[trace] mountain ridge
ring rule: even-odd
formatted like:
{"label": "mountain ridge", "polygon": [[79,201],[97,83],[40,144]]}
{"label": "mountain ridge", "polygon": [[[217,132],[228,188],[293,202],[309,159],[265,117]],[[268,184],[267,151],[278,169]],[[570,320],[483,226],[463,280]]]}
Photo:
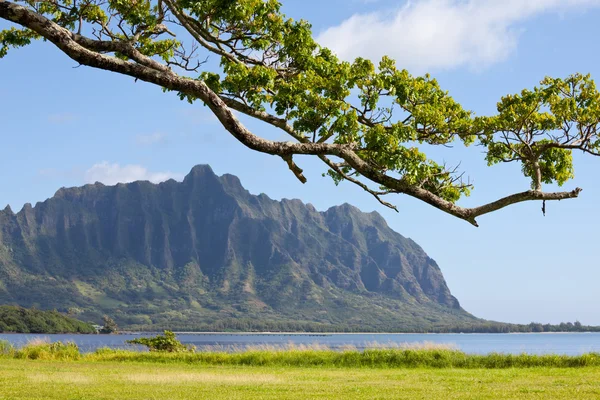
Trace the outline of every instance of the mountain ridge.
{"label": "mountain ridge", "polygon": [[0,303],[63,309],[71,308],[92,319],[103,313],[111,314],[124,326],[181,327],[198,327],[249,319],[271,323],[301,323],[353,328],[363,326],[372,329],[388,328],[412,330],[480,321],[463,310],[447,286],[439,267],[417,243],[392,230],[378,212],[364,213],[348,203],[320,211],[298,199],[273,200],[265,194],[252,195],[235,175],[217,176],[207,164],[194,167],[182,181],[169,180],[158,184],[142,181],[108,186],[98,183],[58,190],[54,196],[33,206],[27,203],[16,215],[9,207],[0,212]]}

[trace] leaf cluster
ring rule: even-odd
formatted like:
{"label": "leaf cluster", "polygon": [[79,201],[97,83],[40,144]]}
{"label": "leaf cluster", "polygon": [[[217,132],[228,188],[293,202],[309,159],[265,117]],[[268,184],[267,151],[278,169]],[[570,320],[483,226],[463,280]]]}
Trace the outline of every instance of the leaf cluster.
{"label": "leaf cluster", "polygon": [[546,77],[540,85],[532,90],[524,90],[519,94],[504,96],[498,104],[498,114],[491,117],[478,118],[476,124],[482,132],[481,144],[487,147],[486,159],[489,165],[505,162],[517,161],[522,163],[524,175],[532,179],[532,188],[540,189],[542,183],[563,185],[566,181],[574,177],[572,151],[577,150],[598,156],[600,148],[600,139],[598,135],[598,128],[600,121],[600,95],[594,82],[589,75],[575,74],[564,79]]}
{"label": "leaf cluster", "polygon": [[[456,167],[450,167],[429,157],[425,151],[432,146],[451,146],[456,142],[467,146],[474,143],[485,148],[487,164],[519,162],[534,191],[541,193],[543,184],[563,184],[574,177],[572,150],[579,150],[594,155],[599,155],[600,96],[590,75],[575,74],[564,79],[546,78],[535,88],[501,98],[496,115],[477,117],[458,103],[429,75],[415,77],[405,70],[397,68],[394,60],[384,56],[378,63],[362,58],[350,62],[341,60],[330,50],[316,43],[308,21],[286,18],[278,0],[47,0],[42,1],[19,1],[74,34],[77,42],[88,49],[102,54],[111,53],[120,58],[165,74],[174,74],[205,83],[228,107],[281,129],[295,141],[305,144],[330,144],[343,146],[359,158],[361,162],[330,153],[317,155],[327,166],[327,173],[337,183],[347,180],[358,185],[382,201],[379,197],[391,193],[406,193],[434,204],[439,208],[474,222],[474,216],[466,211],[459,213],[451,204],[470,194],[473,186]],[[0,56],[4,56],[10,47],[23,47],[39,36],[28,29],[11,28],[0,33]],[[181,99],[193,103],[203,96],[186,87],[182,89],[162,88],[176,91]],[[216,56],[220,60],[219,68],[204,68],[203,57]],[[301,171],[286,154],[280,154],[300,180],[304,181]],[[87,34],[96,40],[80,39]]]}

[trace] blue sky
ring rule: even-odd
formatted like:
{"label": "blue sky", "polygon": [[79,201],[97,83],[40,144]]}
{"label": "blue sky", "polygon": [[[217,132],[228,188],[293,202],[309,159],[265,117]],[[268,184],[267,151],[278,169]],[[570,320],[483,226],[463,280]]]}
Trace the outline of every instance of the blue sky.
{"label": "blue sky", "polygon": [[[304,186],[293,177],[281,159],[253,152],[234,141],[201,104],[189,105],[171,94],[163,94],[159,88],[111,73],[79,67],[48,44],[40,43],[14,52],[0,62],[0,208],[8,204],[17,212],[24,203],[43,201],[63,186],[76,186],[95,181],[113,182],[143,179],[158,181],[171,177],[181,179],[195,164],[210,164],[217,174],[235,173],[251,193],[265,193],[274,199],[299,198],[321,210],[347,202],[367,211],[378,210],[395,230],[419,243],[440,266],[454,295],[469,312],[487,319],[516,322],[554,322],[579,320],[586,324],[600,324],[600,305],[598,246],[600,158],[575,156],[576,179],[566,184],[567,190],[578,186],[584,189],[579,199],[547,204],[547,216],[543,218],[539,203],[520,204],[481,218],[479,229],[408,197],[398,196],[387,198],[399,207],[399,214],[386,209],[361,190],[347,183],[337,187],[327,178],[321,178],[322,166],[308,157],[297,157],[309,180]],[[386,53],[414,73],[431,72],[458,101],[480,115],[493,113],[500,96],[536,85],[545,75],[564,77],[573,72],[590,73],[600,80],[600,54],[597,39],[600,35],[600,0],[414,0],[410,2],[386,0],[282,0],[288,16],[310,20],[319,39],[347,59],[361,54],[375,59]],[[475,192],[460,204],[467,206],[479,204],[513,192],[528,189],[529,182],[521,176],[518,165],[486,166],[480,148],[457,148],[432,154],[451,163],[458,163],[475,182]],[[257,123],[244,119],[249,129],[272,138],[283,138],[280,134]],[[0,21],[0,29],[9,25]]]}

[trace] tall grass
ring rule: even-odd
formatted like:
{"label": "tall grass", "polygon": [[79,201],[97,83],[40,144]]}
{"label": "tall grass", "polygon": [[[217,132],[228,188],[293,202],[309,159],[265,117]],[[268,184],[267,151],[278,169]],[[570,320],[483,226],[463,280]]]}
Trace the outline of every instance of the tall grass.
{"label": "tall grass", "polygon": [[415,345],[399,345],[387,346],[376,343],[363,351],[349,346],[341,350],[333,350],[321,345],[289,345],[281,347],[263,346],[231,348],[215,347],[197,352],[171,353],[161,352],[142,352],[104,348],[91,353],[82,354],[74,343],[49,343],[43,340],[37,340],[17,349],[0,341],[0,357],[21,359],[102,362],[171,363],[182,363],[212,366],[316,367],[365,368],[477,368],[493,369],[549,367],[561,368],[600,367],[600,353],[590,353],[576,356],[560,355],[539,355],[521,354],[517,355],[496,353],[481,355],[466,354],[452,346],[427,343]]}
{"label": "tall grass", "polygon": [[14,348],[12,344],[9,341],[5,340],[0,340],[0,356],[5,356],[10,355],[14,352]]}
{"label": "tall grass", "polygon": [[523,354],[517,355],[494,353],[486,355],[470,355],[451,347],[422,345],[416,348],[401,346],[394,348],[369,348],[362,351],[354,348],[349,348],[339,351],[328,349],[321,346],[314,348],[310,346],[289,346],[282,348],[263,346],[241,349],[234,351],[205,351],[194,353],[175,353],[139,352],[105,349],[86,355],[85,360],[96,361],[146,362],[155,363],[184,363],[204,365],[236,366],[320,367],[372,368],[485,368],[489,369],[547,367],[566,368],[600,366],[600,353],[591,353],[577,356],[557,355],[535,355]]}
{"label": "tall grass", "polygon": [[35,338],[22,347],[15,350],[11,345],[10,351],[4,352],[4,356],[7,357],[19,359],[42,360],[50,360],[73,361],[81,359],[82,355],[78,347],[75,343],[69,342],[65,343],[59,342],[50,343],[48,339],[39,338]]}

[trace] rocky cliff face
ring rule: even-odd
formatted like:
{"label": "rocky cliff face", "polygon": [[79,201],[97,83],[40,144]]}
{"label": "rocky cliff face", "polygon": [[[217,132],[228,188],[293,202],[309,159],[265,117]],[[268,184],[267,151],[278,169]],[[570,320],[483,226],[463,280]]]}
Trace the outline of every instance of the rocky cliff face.
{"label": "rocky cliff face", "polygon": [[244,189],[237,177],[230,175],[216,176],[208,166],[196,166],[181,183],[172,180],[156,185],[146,182],[105,186],[99,183],[78,188],[60,189],[54,197],[33,207],[27,204],[17,215],[8,208],[0,212],[0,303],[63,309],[71,307],[91,318],[107,312],[128,325],[193,327],[243,320],[317,323],[360,328],[422,327],[473,320],[452,296],[436,263],[414,242],[391,230],[379,213],[366,214],[347,204],[320,212],[298,200],[275,201],[263,194],[254,196]]}

